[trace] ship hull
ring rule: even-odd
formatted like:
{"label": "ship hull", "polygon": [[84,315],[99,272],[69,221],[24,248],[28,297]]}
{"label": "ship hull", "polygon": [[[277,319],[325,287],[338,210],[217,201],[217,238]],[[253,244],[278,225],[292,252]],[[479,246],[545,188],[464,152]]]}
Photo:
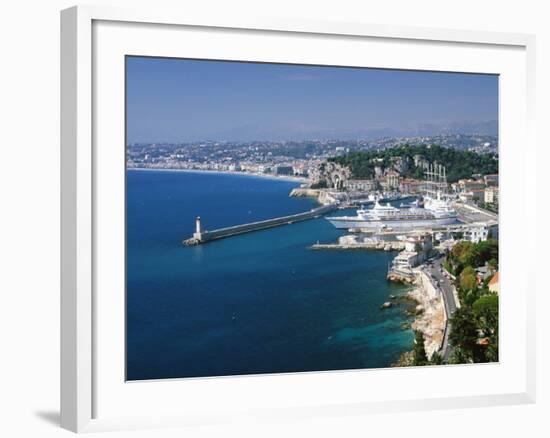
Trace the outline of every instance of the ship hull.
{"label": "ship hull", "polygon": [[400,229],[411,229],[428,228],[446,225],[455,224],[458,222],[456,217],[437,218],[421,220],[397,220],[393,221],[383,220],[363,220],[354,218],[336,217],[326,218],[330,223],[338,229],[351,229],[378,230],[383,228]]}

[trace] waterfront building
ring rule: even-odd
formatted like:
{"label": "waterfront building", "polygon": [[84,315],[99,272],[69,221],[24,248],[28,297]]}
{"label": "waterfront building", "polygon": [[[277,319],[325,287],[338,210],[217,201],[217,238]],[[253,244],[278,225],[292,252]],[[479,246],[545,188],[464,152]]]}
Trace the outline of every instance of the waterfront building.
{"label": "waterfront building", "polygon": [[486,224],[480,223],[478,224],[473,224],[466,229],[463,236],[465,240],[471,241],[473,243],[479,243],[480,241],[484,241],[491,237],[492,233],[491,227]]}
{"label": "waterfront building", "polygon": [[473,188],[470,192],[472,195],[472,200],[477,201],[483,201],[485,198],[485,189],[483,188],[476,189],[478,188],[474,189]]}
{"label": "waterfront building", "polygon": [[275,174],[279,176],[287,176],[294,175],[294,170],[292,166],[280,165],[275,168]]}
{"label": "waterfront building", "polygon": [[397,271],[408,271],[419,264],[419,253],[414,251],[410,251],[404,250],[399,253],[394,259],[392,263],[392,270]]}
{"label": "waterfront building", "polygon": [[385,177],[386,181],[386,188],[389,190],[394,190],[399,188],[399,181],[400,177],[399,173],[393,170],[391,170],[387,172]]}
{"label": "waterfront building", "polygon": [[407,178],[403,178],[400,182],[399,187],[399,191],[402,193],[411,193],[411,184],[412,180]]}
{"label": "waterfront building", "polygon": [[258,168],[258,172],[263,173],[271,173],[272,170],[270,166],[264,165],[259,165]]}
{"label": "waterfront building", "polygon": [[422,235],[409,236],[405,240],[405,250],[409,252],[428,252],[432,250],[433,246],[432,237],[430,233],[426,233]]}
{"label": "waterfront building", "polygon": [[485,187],[485,183],[486,182],[472,179],[460,179],[457,184],[460,192],[467,192],[475,190],[484,189]]}
{"label": "waterfront building", "polygon": [[404,239],[405,247],[394,259],[391,266],[391,271],[396,272],[408,272],[413,268],[424,262],[428,257],[433,248],[433,243],[431,234],[427,233],[426,234],[409,236]]}
{"label": "waterfront building", "polygon": [[473,193],[471,192],[462,192],[459,194],[459,198],[462,202],[466,203],[473,200]]}
{"label": "waterfront building", "polygon": [[350,179],[345,182],[344,187],[349,191],[374,191],[378,189],[378,184],[376,180],[372,179],[366,180]]}
{"label": "waterfront building", "polygon": [[498,203],[499,194],[499,190],[498,186],[490,186],[492,187],[487,187],[484,192],[484,202],[487,203],[494,204]]}
{"label": "waterfront building", "polygon": [[308,170],[305,165],[306,164],[296,164],[294,165],[293,166],[293,171],[294,175],[307,176],[308,174]]}
{"label": "waterfront building", "polygon": [[408,178],[404,178],[400,180],[399,187],[399,191],[402,193],[419,194],[423,194],[426,190],[426,185],[425,181]]}

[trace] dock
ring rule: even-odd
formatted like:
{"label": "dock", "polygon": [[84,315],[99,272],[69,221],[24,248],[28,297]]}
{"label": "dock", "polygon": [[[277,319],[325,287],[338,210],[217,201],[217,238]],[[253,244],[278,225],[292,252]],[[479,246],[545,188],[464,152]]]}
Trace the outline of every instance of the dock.
{"label": "dock", "polygon": [[340,243],[325,244],[319,243],[314,244],[310,246],[310,249],[317,250],[378,250],[391,251],[402,250],[405,246],[403,242],[399,241],[381,241],[379,242],[369,242],[347,243],[346,244]]}
{"label": "dock", "polygon": [[286,225],[316,218],[333,211],[339,207],[334,203],[314,208],[308,211],[301,213],[259,221],[207,231],[203,231],[201,225],[201,219],[197,216],[196,223],[196,230],[192,237],[185,239],[182,243],[187,246],[192,246],[206,243],[214,240],[275,227],[277,226]]}

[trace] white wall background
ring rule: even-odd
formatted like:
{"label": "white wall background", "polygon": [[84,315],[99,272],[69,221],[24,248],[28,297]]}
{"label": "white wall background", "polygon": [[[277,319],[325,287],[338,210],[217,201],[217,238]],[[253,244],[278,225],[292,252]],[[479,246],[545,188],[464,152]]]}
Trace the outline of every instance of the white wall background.
{"label": "white wall background", "polygon": [[[69,432],[58,429],[59,377],[59,121],[59,10],[73,5],[73,1],[57,0],[29,0],[2,4],[0,19],[0,63],[0,416],[0,437],[36,437],[69,436]],[[451,2],[433,0],[353,1],[292,0],[262,1],[243,0],[221,1],[155,0],[157,7],[190,7],[222,13],[230,17],[240,14],[367,22],[535,33],[538,39],[537,68],[537,119],[539,154],[533,158],[533,168],[537,169],[540,189],[539,218],[550,202],[543,192],[549,189],[545,173],[548,161],[548,108],[550,72],[550,29],[544,1],[528,0],[517,2],[466,0]],[[329,418],[273,424],[264,430],[255,424],[239,424],[228,427],[208,427],[192,429],[111,433],[106,436],[199,436],[203,437],[290,436],[425,436],[439,433],[446,437],[483,436],[549,436],[550,388],[548,376],[549,357],[548,288],[540,283],[538,298],[538,401],[537,405],[340,418]],[[141,0],[95,1],[95,3],[131,6],[150,5],[154,2]],[[544,235],[536,238],[541,248],[548,248],[549,238]],[[548,263],[533,257],[543,274]]]}

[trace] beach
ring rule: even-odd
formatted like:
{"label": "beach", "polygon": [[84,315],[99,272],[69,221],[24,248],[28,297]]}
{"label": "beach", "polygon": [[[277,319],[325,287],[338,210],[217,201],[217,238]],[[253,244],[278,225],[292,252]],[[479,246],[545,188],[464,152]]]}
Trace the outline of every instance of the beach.
{"label": "beach", "polygon": [[304,177],[282,175],[280,176],[271,174],[250,172],[236,171],[211,170],[201,169],[166,168],[145,167],[128,167],[127,170],[138,171],[157,171],[178,172],[199,173],[222,174],[237,175],[262,178],[268,179],[301,183],[309,183],[308,179]]}

